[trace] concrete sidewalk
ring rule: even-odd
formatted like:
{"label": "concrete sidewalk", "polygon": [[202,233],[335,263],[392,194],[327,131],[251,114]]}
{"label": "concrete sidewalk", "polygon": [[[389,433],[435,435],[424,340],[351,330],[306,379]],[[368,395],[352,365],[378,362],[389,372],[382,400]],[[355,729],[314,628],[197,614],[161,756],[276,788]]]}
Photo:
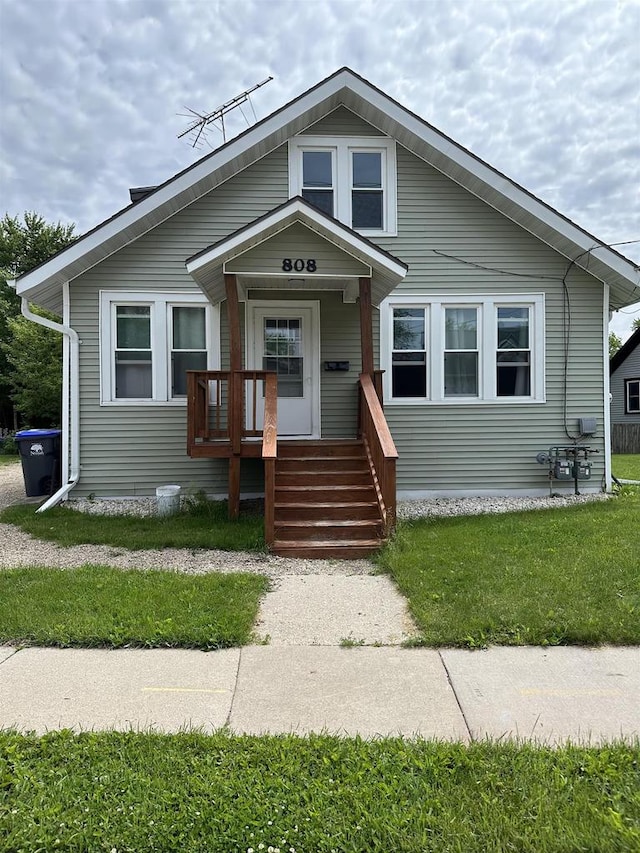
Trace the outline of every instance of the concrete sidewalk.
{"label": "concrete sidewalk", "polygon": [[209,732],[224,726],[237,733],[333,732],[348,735],[401,735],[464,741],[507,737],[552,744],[570,741],[595,744],[622,738],[628,740],[640,737],[640,648],[494,648],[484,651],[409,649],[394,647],[278,646],[264,645],[207,653],[185,650],[74,650],[0,647],[0,726],[40,732],[65,727],[76,729],[150,729],[171,732],[196,727]]}

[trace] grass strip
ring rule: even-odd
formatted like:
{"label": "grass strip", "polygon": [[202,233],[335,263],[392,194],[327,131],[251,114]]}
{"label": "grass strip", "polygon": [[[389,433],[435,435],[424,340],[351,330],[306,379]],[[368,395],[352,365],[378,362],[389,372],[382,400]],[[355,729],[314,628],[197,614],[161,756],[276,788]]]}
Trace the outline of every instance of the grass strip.
{"label": "grass strip", "polygon": [[261,595],[266,591],[268,580],[262,576],[246,574],[210,574],[193,576],[161,571],[123,571],[101,566],[86,565],[78,569],[63,570],[46,568],[13,569],[0,572],[0,642],[27,645],[70,647],[181,647],[207,650],[242,645],[249,642]]}
{"label": "grass strip", "polygon": [[328,736],[235,737],[225,734],[86,733],[77,735],[64,731],[40,737],[0,732],[0,833],[4,850],[127,851],[180,851],[184,853],[274,853],[383,853],[481,853],[514,850],[524,853],[557,853],[582,850],[616,853],[640,849],[640,750],[629,746],[543,748],[526,745],[480,743],[469,746],[424,741],[340,739]]}
{"label": "grass strip", "polygon": [[640,481],[640,454],[616,454],[612,456],[612,470],[614,475],[619,479],[627,479]]}
{"label": "grass strip", "polygon": [[176,515],[164,517],[111,516],[88,514],[60,506],[52,508],[45,513],[37,514],[33,505],[12,505],[0,513],[0,521],[18,526],[25,532],[37,538],[52,541],[64,546],[83,544],[106,545],[117,548],[125,546],[129,550],[159,549],[168,547],[193,549],[250,550],[264,548],[264,530],[263,517],[244,513],[237,520],[229,521],[226,501],[196,501]]}
{"label": "grass strip", "polygon": [[408,601],[425,645],[481,647],[490,644],[522,645],[527,644],[640,644],[640,491],[628,490],[615,499],[574,507],[496,515],[411,521],[400,525],[396,540],[380,556],[381,565],[390,572]]}

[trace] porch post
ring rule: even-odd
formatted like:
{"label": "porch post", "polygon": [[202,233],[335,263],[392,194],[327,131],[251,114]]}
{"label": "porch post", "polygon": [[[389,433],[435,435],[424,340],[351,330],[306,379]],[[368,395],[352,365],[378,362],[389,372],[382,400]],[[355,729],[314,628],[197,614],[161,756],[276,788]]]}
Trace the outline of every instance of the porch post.
{"label": "porch post", "polygon": [[227,303],[227,319],[229,331],[230,353],[230,372],[228,411],[229,425],[232,450],[232,454],[229,459],[228,495],[228,511],[230,519],[236,519],[239,514],[240,492],[240,470],[243,405],[243,396],[244,386],[238,372],[242,370],[242,358],[237,283],[235,274],[225,274],[224,278]]}
{"label": "porch post", "polygon": [[236,274],[225,274],[224,277],[227,305],[227,320],[229,327],[230,351],[230,370],[235,371],[242,370],[241,340],[237,285]]}
{"label": "porch post", "polygon": [[373,379],[374,368],[373,347],[372,322],[371,281],[371,277],[361,277],[359,280],[359,299],[361,342],[362,373],[367,374]]}

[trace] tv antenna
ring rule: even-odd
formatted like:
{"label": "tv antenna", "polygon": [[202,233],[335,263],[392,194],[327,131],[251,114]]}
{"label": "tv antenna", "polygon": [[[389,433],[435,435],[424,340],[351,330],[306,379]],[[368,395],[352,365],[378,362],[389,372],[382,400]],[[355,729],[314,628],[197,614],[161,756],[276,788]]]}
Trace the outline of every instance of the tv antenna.
{"label": "tv antenna", "polygon": [[192,119],[187,128],[178,135],[178,139],[188,136],[193,148],[201,148],[205,142],[213,148],[208,138],[208,131],[211,124],[222,133],[223,141],[226,142],[225,116],[238,107],[249,127],[251,123],[242,108],[243,104],[248,103],[253,114],[253,120],[258,121],[250,96],[253,92],[270,82],[274,78],[270,76],[220,106],[212,112],[204,114],[185,106],[189,113],[180,115]]}

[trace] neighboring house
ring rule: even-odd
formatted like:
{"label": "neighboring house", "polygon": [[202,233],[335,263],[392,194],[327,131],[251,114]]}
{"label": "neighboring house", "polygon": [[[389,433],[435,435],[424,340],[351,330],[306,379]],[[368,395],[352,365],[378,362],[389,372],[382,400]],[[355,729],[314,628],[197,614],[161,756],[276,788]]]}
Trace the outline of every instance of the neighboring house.
{"label": "neighboring house", "polygon": [[364,552],[393,525],[396,496],[542,494],[549,491],[548,468],[536,462],[536,453],[583,439],[594,449],[592,477],[580,487],[595,490],[610,485],[608,399],[608,313],[640,299],[637,267],[345,67],[160,186],[132,191],[133,203],[16,282],[18,295],[63,315],[65,346],[65,485],[54,501],[64,497],[149,495],[167,482],[226,496],[234,514],[240,495],[265,494],[266,539],[279,553],[353,553]]}
{"label": "neighboring house", "polygon": [[614,453],[640,453],[640,329],[638,327],[610,360],[610,376],[612,439],[612,449]]}

